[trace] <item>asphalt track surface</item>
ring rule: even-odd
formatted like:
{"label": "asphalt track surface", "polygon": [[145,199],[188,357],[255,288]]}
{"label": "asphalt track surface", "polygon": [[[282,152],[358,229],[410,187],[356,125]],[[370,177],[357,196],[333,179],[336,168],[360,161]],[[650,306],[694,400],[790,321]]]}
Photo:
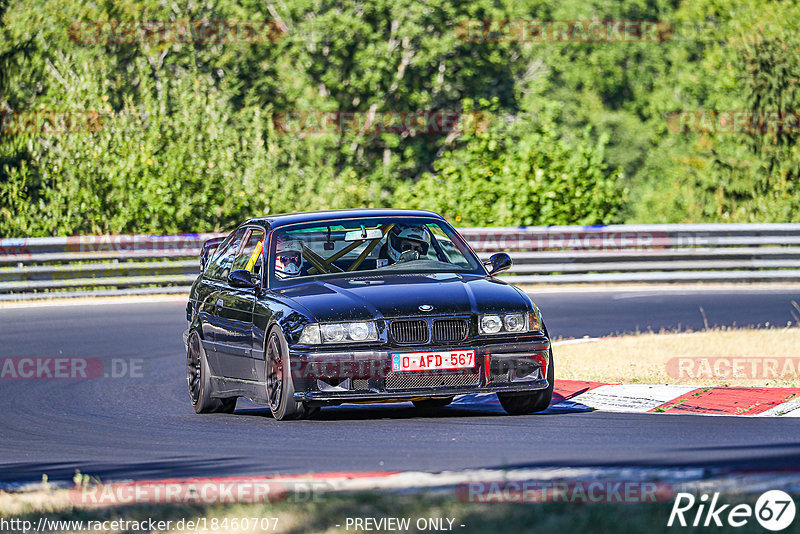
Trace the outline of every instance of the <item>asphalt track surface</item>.
{"label": "asphalt track surface", "polygon": [[[70,480],[76,469],[109,480],[335,471],[406,470],[439,471],[472,468],[563,466],[624,466],[759,469],[797,468],[800,463],[800,418],[709,417],[685,415],[622,414],[551,409],[539,415],[507,417],[496,403],[465,400],[447,408],[425,413],[406,404],[325,408],[313,421],[276,422],[266,409],[241,400],[235,415],[197,415],[191,410],[185,383],[185,355],[180,333],[185,329],[184,303],[174,302],[0,308],[0,357],[82,356],[102,359],[108,371],[111,359],[142,360],[141,377],[87,379],[0,380],[0,483],[36,481],[46,472],[51,480]],[[627,331],[698,329],[706,325],[784,325],[794,321],[792,300],[800,302],[797,290],[627,292],[607,291],[534,294],[554,337],[604,336]]]}

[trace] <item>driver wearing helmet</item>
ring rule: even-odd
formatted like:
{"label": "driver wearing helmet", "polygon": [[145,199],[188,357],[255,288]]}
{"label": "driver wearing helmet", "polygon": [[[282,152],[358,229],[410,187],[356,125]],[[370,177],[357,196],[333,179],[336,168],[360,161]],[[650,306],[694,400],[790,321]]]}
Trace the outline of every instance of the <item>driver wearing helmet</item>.
{"label": "driver wearing helmet", "polygon": [[389,263],[396,263],[399,261],[406,261],[415,260],[427,255],[430,245],[430,238],[429,231],[423,226],[413,226],[397,225],[389,232],[387,241],[381,249],[379,257],[389,261]]}
{"label": "driver wearing helmet", "polygon": [[302,244],[297,240],[291,241],[278,242],[276,248],[275,270],[276,274],[283,278],[290,276],[296,276],[300,273],[303,261],[302,254]]}

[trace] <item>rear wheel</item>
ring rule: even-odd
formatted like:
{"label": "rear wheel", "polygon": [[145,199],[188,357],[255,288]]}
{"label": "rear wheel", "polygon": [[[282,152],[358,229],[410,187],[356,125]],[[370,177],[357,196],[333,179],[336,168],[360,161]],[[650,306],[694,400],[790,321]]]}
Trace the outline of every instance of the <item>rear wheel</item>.
{"label": "rear wheel", "polygon": [[546,389],[530,393],[498,393],[498,398],[502,406],[506,412],[512,415],[524,415],[542,411],[548,408],[552,400],[554,388],[554,367],[552,349],[549,349],[549,363],[547,373],[547,379],[550,385]]}
{"label": "rear wheel", "polygon": [[237,397],[217,399],[211,397],[210,372],[206,357],[199,335],[196,331],[191,331],[187,341],[187,382],[192,405],[196,413],[234,413]]}
{"label": "rear wheel", "polygon": [[433,398],[420,400],[416,400],[412,401],[415,407],[422,409],[429,409],[445,407],[454,401],[454,397],[450,397],[440,398]]}
{"label": "rear wheel", "polygon": [[271,330],[268,337],[266,353],[266,387],[269,406],[274,418],[278,420],[297,419],[313,415],[318,409],[310,408],[303,403],[294,401],[294,388],[289,357],[288,345],[284,336],[280,329],[276,327]]}

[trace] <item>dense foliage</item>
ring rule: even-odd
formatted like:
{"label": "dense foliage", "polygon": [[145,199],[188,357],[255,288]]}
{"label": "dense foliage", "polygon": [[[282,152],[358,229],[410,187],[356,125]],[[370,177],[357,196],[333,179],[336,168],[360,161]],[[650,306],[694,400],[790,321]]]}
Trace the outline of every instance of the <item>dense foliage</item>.
{"label": "dense foliage", "polygon": [[[162,233],[224,229],[251,215],[337,207],[386,206],[419,207],[440,211],[458,225],[583,224],[625,222],[800,221],[800,151],[797,132],[720,133],[713,131],[674,131],[667,117],[683,110],[747,110],[756,114],[800,110],[799,8],[792,2],[761,3],[756,0],[708,0],[686,1],[388,0],[196,1],[180,4],[157,1],[0,0],[0,107],[4,120],[0,133],[0,236],[146,232]],[[517,42],[489,32],[484,40],[465,37],[466,20],[660,20],[660,42]],[[276,117],[313,111],[378,113],[430,110],[465,111],[490,118],[478,128],[463,124],[448,131],[330,129],[320,133],[282,128]],[[92,39],[87,21],[109,21],[103,36],[111,36],[112,21],[268,21],[273,31],[262,42],[158,39]],[[92,128],[66,134],[17,127],[12,113],[37,111],[96,112]]]}

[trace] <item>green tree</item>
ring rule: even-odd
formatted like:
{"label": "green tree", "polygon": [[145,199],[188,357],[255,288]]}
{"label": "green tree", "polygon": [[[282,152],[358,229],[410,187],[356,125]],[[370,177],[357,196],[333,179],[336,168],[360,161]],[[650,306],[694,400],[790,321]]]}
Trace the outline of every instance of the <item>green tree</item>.
{"label": "green tree", "polygon": [[[458,148],[445,152],[435,165],[435,173],[426,175],[416,183],[399,187],[395,198],[399,205],[420,207],[440,212],[461,225],[492,225],[505,226],[555,224],[596,224],[616,221],[624,200],[618,171],[609,170],[604,162],[604,151],[607,138],[603,136],[597,141],[593,140],[588,129],[577,140],[571,141],[557,134],[553,118],[556,112],[545,108],[538,112],[505,117],[486,130],[466,134]],[[472,106],[468,100],[464,105],[468,109]]]}

